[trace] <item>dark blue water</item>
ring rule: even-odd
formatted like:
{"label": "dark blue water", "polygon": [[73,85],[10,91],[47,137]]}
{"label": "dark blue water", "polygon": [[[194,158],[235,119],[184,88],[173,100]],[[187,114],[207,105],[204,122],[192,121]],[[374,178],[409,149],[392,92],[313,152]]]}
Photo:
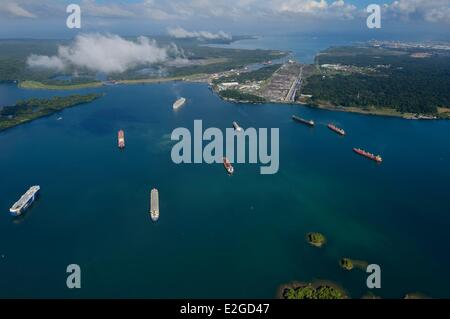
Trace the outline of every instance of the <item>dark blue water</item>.
{"label": "dark blue water", "polygon": [[[399,298],[408,293],[417,291],[433,297],[450,297],[450,257],[448,253],[450,218],[448,182],[450,178],[450,121],[416,121],[333,112],[289,105],[237,105],[220,100],[203,84],[167,83],[163,84],[106,87],[98,89],[65,92],[22,90],[13,85],[0,85],[0,105],[14,104],[18,99],[103,91],[107,96],[90,104],[67,109],[60,113],[0,133],[0,216],[0,297],[143,297],[154,298],[177,297],[252,297],[273,298],[280,284],[295,281],[331,280],[344,287],[352,297],[357,298],[368,292],[365,273],[359,269],[348,273],[337,265],[342,256],[380,264],[382,272],[382,288],[371,292],[386,298]],[[221,164],[199,164],[175,165],[171,160],[171,131],[178,127],[192,128],[194,119],[202,119],[204,127],[228,128],[234,120],[244,127],[280,128],[280,171],[274,175],[259,175],[259,164],[235,164],[236,175],[228,178]],[[251,45],[292,50],[299,60],[310,63],[316,51],[341,42],[310,37],[309,44],[306,39],[268,40],[264,37]],[[42,185],[41,197],[21,219],[12,219],[7,210],[28,187],[35,184]],[[66,266],[74,263],[80,265],[82,272],[82,289],[73,291],[66,288]],[[149,217],[149,193],[152,187],[159,188],[161,217],[158,223],[152,223]],[[322,249],[310,247],[305,241],[305,233],[318,230],[326,235],[329,243]],[[352,147],[361,147],[384,156],[384,163],[380,165],[353,154]],[[290,120],[292,113],[316,120],[316,128],[309,128]],[[330,121],[346,129],[347,137],[340,137],[325,128]],[[117,149],[117,132],[120,128],[125,130],[127,146],[122,152]],[[179,95],[188,98],[188,103],[175,114],[171,105]],[[248,45],[243,41],[234,45]]]}

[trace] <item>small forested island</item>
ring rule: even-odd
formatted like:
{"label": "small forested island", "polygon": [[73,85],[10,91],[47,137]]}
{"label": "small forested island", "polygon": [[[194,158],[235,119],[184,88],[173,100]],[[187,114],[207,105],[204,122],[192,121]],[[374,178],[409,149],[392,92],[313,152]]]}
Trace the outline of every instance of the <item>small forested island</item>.
{"label": "small forested island", "polygon": [[348,297],[342,289],[333,284],[329,283],[309,283],[307,284],[294,282],[294,283],[289,284],[281,286],[278,293],[278,297],[281,299],[347,299]]}
{"label": "small forested island", "polygon": [[340,263],[341,267],[347,270],[352,270],[354,266],[352,260],[348,258],[342,258],[340,261]]}
{"label": "small forested island", "polygon": [[361,260],[356,260],[348,258],[342,258],[339,262],[340,266],[344,269],[349,271],[356,268],[360,269],[365,271],[367,269],[368,263],[367,261]]}
{"label": "small forested island", "polygon": [[376,295],[371,292],[368,292],[362,296],[361,299],[381,299],[381,297]]}
{"label": "small forested island", "polygon": [[416,293],[409,293],[405,295],[404,299],[431,299],[430,297],[423,294],[419,292],[414,292]]}
{"label": "small forested island", "polygon": [[56,96],[49,99],[41,99],[33,98],[26,100],[17,101],[15,105],[0,107],[0,131],[46,116],[47,116],[64,109],[70,107],[91,102],[101,97],[103,94],[96,94],[81,95],[78,94],[69,96],[61,97]]}
{"label": "small forested island", "polygon": [[316,247],[321,247],[326,244],[326,239],[324,235],[320,233],[314,232],[312,232],[307,234],[306,238],[309,244]]}

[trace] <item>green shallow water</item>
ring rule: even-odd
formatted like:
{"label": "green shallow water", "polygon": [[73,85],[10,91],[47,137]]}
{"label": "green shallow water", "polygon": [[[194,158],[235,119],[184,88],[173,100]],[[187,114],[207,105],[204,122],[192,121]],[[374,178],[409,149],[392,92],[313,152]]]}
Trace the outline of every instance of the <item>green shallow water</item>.
{"label": "green shallow water", "polygon": [[[332,112],[299,106],[275,105],[237,105],[220,100],[203,84],[167,83],[163,84],[108,87],[77,92],[106,92],[105,97],[90,104],[67,109],[61,113],[0,133],[0,255],[0,297],[146,297],[150,298],[183,297],[195,298],[242,297],[273,298],[279,285],[291,281],[331,280],[344,287],[352,297],[359,297],[368,291],[365,285],[366,275],[363,271],[344,272],[337,261],[344,256],[379,264],[382,269],[382,289],[372,293],[385,297],[403,297],[406,293],[418,291],[434,297],[450,297],[450,258],[448,254],[450,215],[448,184],[450,177],[450,121],[415,121]],[[280,169],[278,174],[269,176],[259,175],[259,165],[235,164],[235,176],[229,178],[220,164],[174,165],[170,159],[172,129],[179,127],[193,128],[194,119],[202,119],[205,127],[228,128],[234,120],[244,127],[275,127],[280,129]],[[41,197],[21,219],[12,219],[8,213],[9,206],[32,184],[42,185]],[[1,103],[9,104],[20,98],[74,93],[21,90],[12,85],[0,85]],[[82,289],[73,291],[66,288],[66,265],[78,263],[82,270]],[[152,187],[159,188],[161,216],[159,223],[153,224],[148,215],[149,193]],[[304,239],[308,231],[323,231],[329,243],[322,249],[311,248]],[[382,166],[351,153],[354,146],[382,154],[385,160]],[[314,119],[318,125],[311,129],[290,120],[292,114]],[[325,128],[331,121],[345,128],[348,134],[344,139]],[[125,129],[127,146],[122,152],[117,149],[117,130]],[[175,114],[171,104],[179,95],[188,98],[187,104]]]}

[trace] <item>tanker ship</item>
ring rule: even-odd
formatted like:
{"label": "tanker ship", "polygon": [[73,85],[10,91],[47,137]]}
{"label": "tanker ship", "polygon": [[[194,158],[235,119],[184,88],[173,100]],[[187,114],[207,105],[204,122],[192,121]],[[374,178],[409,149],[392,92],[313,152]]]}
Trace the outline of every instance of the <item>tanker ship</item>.
{"label": "tanker ship", "polygon": [[336,133],[340,135],[345,136],[346,133],[345,132],[343,129],[339,128],[332,124],[328,124],[328,128]]}
{"label": "tanker ship", "polygon": [[305,124],[311,126],[315,126],[315,125],[314,121],[310,120],[306,120],[295,115],[292,115],[292,119],[303,124]]}
{"label": "tanker ship", "polygon": [[234,173],[234,169],[227,157],[224,157],[223,160],[224,166],[230,176],[231,175]]}
{"label": "tanker ship", "polygon": [[379,155],[375,155],[366,151],[363,150],[359,148],[353,148],[353,151],[358,154],[362,156],[366,157],[377,162],[377,163],[381,163],[383,160],[381,156]]}
{"label": "tanker ship", "polygon": [[159,218],[159,194],[157,189],[152,189],[150,195],[150,214],[151,218],[155,223]]}

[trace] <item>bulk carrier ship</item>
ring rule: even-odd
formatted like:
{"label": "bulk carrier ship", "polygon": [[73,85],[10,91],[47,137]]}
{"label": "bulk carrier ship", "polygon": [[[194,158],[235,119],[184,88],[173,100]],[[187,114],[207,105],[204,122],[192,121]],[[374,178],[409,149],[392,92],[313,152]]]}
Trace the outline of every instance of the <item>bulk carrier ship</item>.
{"label": "bulk carrier ship", "polygon": [[152,189],[150,195],[150,214],[151,218],[155,223],[159,218],[159,213],[160,215],[159,208],[159,194],[157,189]]}
{"label": "bulk carrier ship", "polygon": [[315,126],[315,122],[311,120],[306,120],[295,115],[292,115],[292,119],[303,124],[305,124],[312,127],[313,126]]}
{"label": "bulk carrier ship", "polygon": [[378,163],[382,163],[383,160],[381,156],[379,155],[375,155],[373,154],[358,148],[353,148],[353,151],[358,154],[365,157],[370,159],[373,160]]}
{"label": "bulk carrier ship", "polygon": [[33,186],[23,195],[22,195],[20,199],[10,208],[10,212],[12,216],[19,216],[34,202],[38,195],[40,190],[40,186]]}
{"label": "bulk carrier ship", "polygon": [[328,124],[328,128],[338,134],[344,136],[346,135],[345,131],[343,129],[339,128],[332,124]]}

